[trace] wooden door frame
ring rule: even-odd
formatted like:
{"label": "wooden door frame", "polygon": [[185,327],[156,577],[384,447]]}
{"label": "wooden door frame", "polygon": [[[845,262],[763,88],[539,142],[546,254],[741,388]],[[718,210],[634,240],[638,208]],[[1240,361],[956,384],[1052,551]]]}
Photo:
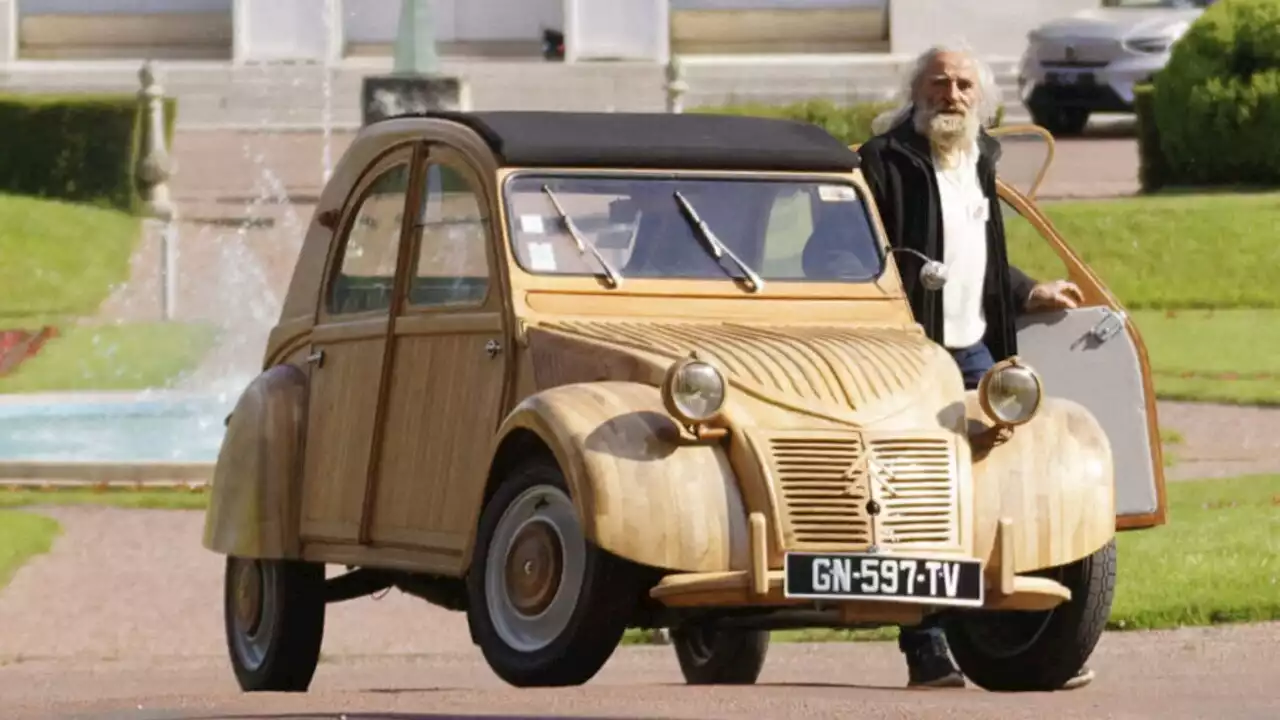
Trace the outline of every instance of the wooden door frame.
{"label": "wooden door frame", "polygon": [[[509,308],[509,293],[497,248],[498,239],[504,235],[494,224],[501,215],[493,211],[495,199],[490,194],[490,187],[462,150],[439,138],[414,142],[409,189],[407,195],[385,344],[374,431],[371,444],[358,539],[360,546],[370,546],[382,450],[385,440],[385,420],[389,406],[390,383],[398,341],[397,330],[403,321],[412,322],[421,318],[433,318],[447,324],[447,318],[470,313],[498,315],[503,347],[501,352],[502,372],[501,402],[493,430],[497,431],[507,411],[506,401],[517,367],[511,341],[513,333]],[[489,276],[488,288],[483,302],[477,305],[449,307],[411,306],[408,297],[409,279],[414,272],[420,251],[422,222],[420,211],[426,199],[428,167],[437,163],[449,166],[464,176],[477,198],[486,231],[485,249]]]}
{"label": "wooden door frame", "polygon": [[1136,349],[1143,375],[1143,388],[1147,399],[1146,413],[1157,500],[1156,510],[1151,513],[1127,516],[1117,519],[1117,530],[1141,529],[1163,525],[1167,519],[1166,483],[1163,452],[1158,417],[1158,407],[1147,349],[1140,332],[1119,301],[1085,262],[1069,246],[1041,209],[1015,188],[1002,180],[997,179],[997,189],[1001,200],[1006,202],[1034,226],[1043,240],[1048,242],[1066,268],[1069,280],[1079,286],[1084,296],[1083,306],[1104,306],[1123,315],[1126,333]]}

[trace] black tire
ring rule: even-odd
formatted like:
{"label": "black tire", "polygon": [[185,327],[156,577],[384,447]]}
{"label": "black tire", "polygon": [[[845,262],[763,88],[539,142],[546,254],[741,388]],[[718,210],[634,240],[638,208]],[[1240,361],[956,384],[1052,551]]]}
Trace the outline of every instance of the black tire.
{"label": "black tire", "polygon": [[1033,123],[1044,128],[1056,137],[1072,137],[1081,135],[1087,126],[1091,112],[1085,109],[1078,108],[1042,106],[1030,109]]}
{"label": "black tire", "polygon": [[1056,579],[1072,591],[1072,599],[1048,611],[1011,611],[962,613],[949,617],[944,623],[947,641],[960,670],[978,686],[991,691],[1049,691],[1061,689],[1087,662],[1103,632],[1112,606],[1116,576],[1116,547],[1114,537],[1105,547],[1075,563],[1038,574]]}
{"label": "black tire", "polygon": [[[243,691],[304,692],[308,689],[319,661],[325,621],[325,565],[300,561],[266,560],[227,556],[224,580],[224,623],[227,645],[236,678]],[[248,591],[243,606],[238,600],[239,594]]]}
{"label": "black tire", "polygon": [[770,642],[770,632],[762,630],[715,629],[700,624],[687,624],[672,629],[671,638],[683,676],[689,685],[750,685],[756,682],[763,668]]}
{"label": "black tire", "polygon": [[[545,687],[579,685],[588,681],[601,669],[618,646],[644,589],[636,566],[593,545],[590,541],[564,543],[562,532],[582,533],[575,513],[563,510],[563,502],[572,503],[561,471],[552,459],[538,456],[522,462],[510,470],[481,513],[473,559],[467,576],[468,618],[472,634],[492,670],[507,683],[517,687]],[[490,553],[497,531],[507,532],[501,524],[508,509],[523,501],[528,492],[548,493],[553,499],[537,508],[555,507],[560,516],[556,530],[558,559],[570,559],[558,564],[568,569],[570,580],[577,573],[571,566],[581,564],[579,594],[570,611],[567,603],[554,611],[564,610],[567,618],[562,628],[554,625],[546,631],[551,637],[538,646],[517,648],[506,638],[513,637],[505,622],[508,618],[518,622],[532,616],[516,609],[511,593],[488,592],[486,579],[490,565]],[[553,606],[565,591],[564,572],[550,574],[554,595],[545,601]],[[496,622],[490,605],[491,598],[499,608],[501,623]],[[506,574],[499,569],[491,581],[506,583]],[[550,606],[538,612],[552,613]]]}

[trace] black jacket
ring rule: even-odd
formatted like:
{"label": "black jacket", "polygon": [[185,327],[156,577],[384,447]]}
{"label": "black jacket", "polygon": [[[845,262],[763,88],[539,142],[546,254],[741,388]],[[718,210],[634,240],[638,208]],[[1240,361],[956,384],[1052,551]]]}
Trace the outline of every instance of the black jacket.
{"label": "black jacket", "polygon": [[[930,143],[914,127],[909,116],[883,134],[872,138],[859,148],[864,175],[871,188],[891,246],[912,248],[940,262],[943,257],[942,216]],[[977,165],[981,185],[991,205],[987,226],[988,262],[984,294],[984,307],[987,325],[984,341],[997,362],[1017,353],[1015,317],[1024,307],[1035,281],[1008,262],[1001,206],[995,183],[995,168],[1000,155],[1000,144],[984,131],[979,137],[980,154]],[[919,273],[924,261],[908,253],[897,253],[895,258],[903,275],[903,283],[916,319],[935,342],[941,343],[943,337],[942,292],[925,290],[919,283]]]}

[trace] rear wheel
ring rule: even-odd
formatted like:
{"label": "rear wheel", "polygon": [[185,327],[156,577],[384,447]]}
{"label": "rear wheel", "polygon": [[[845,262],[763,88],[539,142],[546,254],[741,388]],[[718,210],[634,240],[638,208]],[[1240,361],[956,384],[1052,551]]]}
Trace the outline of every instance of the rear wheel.
{"label": "rear wheel", "polygon": [[637,567],[587,542],[560,470],[549,458],[537,457],[520,464],[510,471],[485,507],[480,520],[473,563],[466,580],[469,602],[468,617],[473,635],[491,669],[506,682],[519,687],[580,685],[593,677],[616,649],[635,609],[641,589]]}
{"label": "rear wheel", "polygon": [[1072,599],[1048,611],[1009,611],[964,613],[951,617],[943,623],[952,654],[963,673],[977,685],[991,691],[1047,691],[1061,689],[1084,667],[1102,634],[1111,609],[1116,577],[1116,549],[1114,537],[1105,547],[1076,562],[1039,574],[1056,580],[1071,590]]}
{"label": "rear wheel", "polygon": [[325,577],[323,564],[295,561],[243,558],[227,556],[224,583],[224,621],[227,645],[235,674],[241,689],[247,692],[261,691],[304,692],[308,689],[318,663],[325,620]]}
{"label": "rear wheel", "polygon": [[754,684],[762,671],[770,641],[770,632],[761,630],[718,629],[702,624],[689,624],[672,629],[671,636],[681,670],[689,685]]}

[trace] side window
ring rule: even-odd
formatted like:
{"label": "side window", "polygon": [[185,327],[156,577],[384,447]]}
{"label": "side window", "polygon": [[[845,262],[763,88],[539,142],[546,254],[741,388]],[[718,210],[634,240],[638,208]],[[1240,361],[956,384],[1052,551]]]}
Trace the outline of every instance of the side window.
{"label": "side window", "polygon": [[390,308],[410,170],[407,162],[386,170],[368,186],[359,202],[354,219],[348,229],[341,252],[341,266],[332,286],[328,300],[328,311],[333,314],[348,314]]}
{"label": "side window", "polygon": [[474,306],[484,303],[489,283],[489,268],[486,246],[488,239],[488,220],[482,198],[462,174],[447,165],[432,163],[427,169],[425,194],[420,216],[421,228],[416,270],[410,286],[409,305],[423,307]]}
{"label": "side window", "polygon": [[1066,268],[1049,242],[1032,222],[1019,213],[1017,209],[1002,197],[1000,203],[1010,263],[1038,281],[1045,281],[1067,277]]}

